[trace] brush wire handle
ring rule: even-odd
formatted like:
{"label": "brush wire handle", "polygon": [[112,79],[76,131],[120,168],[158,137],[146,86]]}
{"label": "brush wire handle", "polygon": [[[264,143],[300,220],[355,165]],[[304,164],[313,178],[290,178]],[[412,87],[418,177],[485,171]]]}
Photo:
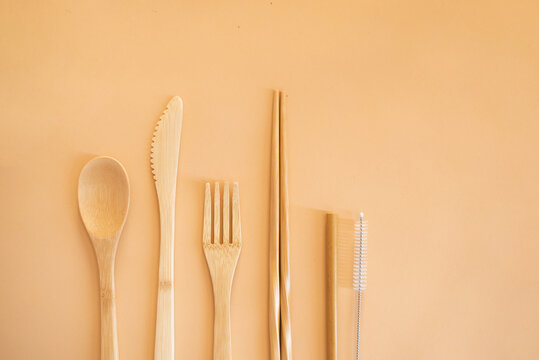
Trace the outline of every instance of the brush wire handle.
{"label": "brush wire handle", "polygon": [[357,307],[356,311],[357,311],[356,336],[356,360],[360,360],[360,333],[361,305],[361,292],[357,291],[356,295]]}
{"label": "brush wire handle", "polygon": [[116,306],[115,301],[114,268],[114,258],[103,258],[98,260],[100,264],[100,293],[101,315],[101,360],[119,360],[117,333]]}

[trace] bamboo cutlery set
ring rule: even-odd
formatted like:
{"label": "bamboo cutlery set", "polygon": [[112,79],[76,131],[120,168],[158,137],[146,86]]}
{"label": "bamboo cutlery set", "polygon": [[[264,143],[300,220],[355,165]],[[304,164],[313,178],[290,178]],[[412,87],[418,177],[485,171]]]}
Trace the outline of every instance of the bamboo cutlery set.
{"label": "bamboo cutlery set", "polygon": [[[113,158],[104,156],[92,159],[84,166],[79,177],[78,196],[80,214],[93,245],[99,268],[101,312],[101,360],[119,360],[116,315],[114,269],[117,246],[126,219],[130,201],[128,176],[122,164]],[[174,360],[174,229],[176,190],[182,124],[183,102],[177,95],[168,104],[156,127],[151,146],[151,165],[159,204],[160,220],[160,248],[154,360]],[[276,90],[274,96],[271,159],[269,254],[269,326],[270,360],[292,360],[292,337],[290,321],[290,267],[286,137],[286,95]],[[238,184],[223,184],[222,203],[219,183],[215,183],[213,201],[211,188],[208,182],[205,187],[202,246],[210,273],[214,297],[214,327],[213,360],[231,360],[230,301],[234,274],[242,247],[239,190]],[[337,359],[336,342],[336,288],[337,284],[336,249],[340,241],[353,245],[353,261],[352,285],[357,291],[357,355],[359,359],[359,315],[361,295],[365,284],[365,235],[362,216],[360,222],[342,222],[351,230],[337,231],[336,215],[328,215],[327,262],[328,359]]]}

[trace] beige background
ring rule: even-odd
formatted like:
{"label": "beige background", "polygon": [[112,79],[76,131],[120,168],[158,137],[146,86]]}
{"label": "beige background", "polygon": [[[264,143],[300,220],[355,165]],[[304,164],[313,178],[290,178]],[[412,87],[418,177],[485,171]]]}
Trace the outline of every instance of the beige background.
{"label": "beige background", "polygon": [[201,248],[203,182],[209,179],[240,181],[244,245],[234,284],[232,318],[234,359],[268,359],[267,280],[271,89],[278,86],[289,93],[289,151],[290,173],[293,338],[295,359],[324,359],[323,210],[365,211],[370,221],[369,275],[363,332],[363,359],[539,359],[539,164],[539,87],[537,1],[197,1],[1,1],[0,6],[0,220],[0,359],[97,359],[99,355],[99,314],[97,264],[78,212],[76,194],[78,173],[92,155],[112,155],[124,163],[131,180],[132,204],[119,249],[116,267],[120,356],[128,360],[153,358],[159,230],[156,196],[149,166],[149,148],[154,125],[171,96],[182,95],[185,103],[176,222],[176,359],[211,359],[212,315],[211,283]]}

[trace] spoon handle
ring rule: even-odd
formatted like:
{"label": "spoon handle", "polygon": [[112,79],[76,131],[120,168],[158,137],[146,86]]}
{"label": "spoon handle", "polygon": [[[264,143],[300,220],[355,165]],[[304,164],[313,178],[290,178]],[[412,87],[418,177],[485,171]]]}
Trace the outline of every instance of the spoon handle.
{"label": "spoon handle", "polygon": [[118,360],[119,358],[118,349],[117,328],[115,296],[114,273],[113,261],[103,261],[100,265],[100,287],[101,309],[101,360]]}

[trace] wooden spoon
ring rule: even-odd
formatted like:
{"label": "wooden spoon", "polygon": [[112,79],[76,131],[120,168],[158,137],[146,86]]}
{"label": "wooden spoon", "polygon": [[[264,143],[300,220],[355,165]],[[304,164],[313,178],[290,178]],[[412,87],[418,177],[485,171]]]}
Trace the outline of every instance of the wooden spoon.
{"label": "wooden spoon", "polygon": [[121,163],[110,157],[97,157],[88,162],[82,170],[79,178],[78,191],[79,210],[83,221],[92,242],[98,262],[100,281],[101,319],[101,360],[118,360],[118,348],[115,297],[114,272],[115,257],[119,238],[125,222],[129,205],[129,182],[127,174]]}

